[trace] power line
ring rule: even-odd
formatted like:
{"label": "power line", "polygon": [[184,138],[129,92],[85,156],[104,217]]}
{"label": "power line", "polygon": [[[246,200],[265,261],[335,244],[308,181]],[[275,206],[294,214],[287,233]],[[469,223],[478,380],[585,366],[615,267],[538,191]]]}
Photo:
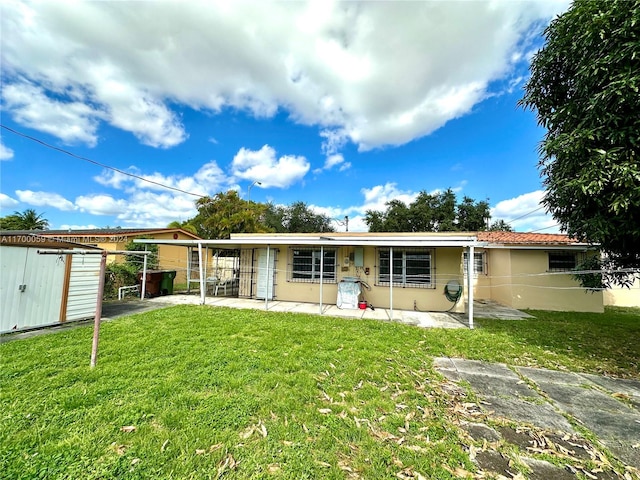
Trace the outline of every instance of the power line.
{"label": "power line", "polygon": [[13,129],[2,124],[0,124],[1,127],[12,133],[20,136],[46,147],[80,160],[86,161],[93,164],[142,181],[175,191],[186,194],[202,198],[207,196],[198,194],[160,183],[132,173],[124,171],[119,169],[79,155],[47,143],[39,139]]}
{"label": "power line", "polygon": [[544,208],[544,206],[540,206],[534,210],[518,217],[507,222],[504,223],[510,224],[518,220],[528,216]]}
{"label": "power line", "polygon": [[560,223],[556,223],[556,224],[545,227],[540,228],[535,230],[532,230],[525,233],[534,233],[540,231],[545,230],[556,227],[560,225]]}

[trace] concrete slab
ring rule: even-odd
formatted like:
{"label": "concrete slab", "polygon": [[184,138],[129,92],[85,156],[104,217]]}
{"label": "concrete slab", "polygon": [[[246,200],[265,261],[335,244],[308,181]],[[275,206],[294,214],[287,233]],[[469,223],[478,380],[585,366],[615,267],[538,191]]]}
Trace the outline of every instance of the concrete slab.
{"label": "concrete slab", "polygon": [[581,374],[581,376],[603,388],[613,393],[620,393],[632,397],[636,397],[640,403],[640,381],[628,379],[619,379],[608,377],[589,374]]}
{"label": "concrete slab", "polygon": [[537,385],[546,384],[556,384],[580,386],[585,385],[594,385],[583,377],[578,374],[571,372],[554,371],[552,370],[527,367],[516,367],[516,369],[520,374],[529,379],[534,381]]}
{"label": "concrete slab", "polygon": [[484,400],[482,406],[494,415],[522,422],[526,422],[545,429],[572,433],[573,429],[564,415],[569,415],[590,431],[620,460],[627,465],[634,466],[640,465],[640,411],[626,398],[613,397],[613,393],[623,393],[635,400],[639,382],[632,380],[623,380],[606,377],[517,366],[517,371],[527,380],[535,383],[546,396],[534,395],[525,395],[521,384],[512,384],[519,377],[505,365],[449,358],[436,358],[433,364],[442,374],[453,380],[465,380]]}
{"label": "concrete slab", "polygon": [[622,402],[601,391],[593,389],[570,385],[565,385],[549,383],[539,384],[541,390],[555,403],[560,404],[564,410],[571,414],[576,409],[589,409],[593,410],[597,405],[597,410],[621,414],[632,413],[629,407]]}

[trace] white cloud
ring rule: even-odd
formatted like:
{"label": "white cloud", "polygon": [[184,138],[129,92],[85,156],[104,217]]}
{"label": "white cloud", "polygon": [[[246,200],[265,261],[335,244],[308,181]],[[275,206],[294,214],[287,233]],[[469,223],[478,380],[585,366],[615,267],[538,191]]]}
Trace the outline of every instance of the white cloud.
{"label": "white cloud", "polygon": [[345,162],[344,156],[340,153],[336,153],[328,156],[325,160],[323,167],[314,169],[313,173],[318,174],[325,170],[330,170],[337,167],[340,172],[345,171],[351,167],[351,162]]}
{"label": "white cloud", "polygon": [[[135,16],[127,2],[27,2],[8,0],[2,3],[1,20],[5,107],[19,123],[56,135],[66,141],[96,144],[98,123],[103,121],[136,135],[142,143],[166,149],[185,140],[187,134],[175,109],[187,106],[216,113],[229,107],[260,117],[271,116],[283,109],[297,122],[320,126],[326,156],[336,153],[348,139],[361,149],[402,144],[441,128],[447,121],[466,114],[488,94],[491,82],[519,77],[515,67],[524,65],[532,48],[531,31],[568,7],[569,0],[445,2],[135,2]],[[31,90],[18,99],[20,91],[31,85]]]}
{"label": "white cloud", "polygon": [[12,158],[14,157],[14,152],[11,148],[7,147],[0,141],[0,161],[13,159]]}
{"label": "white cloud", "polygon": [[20,202],[35,206],[49,206],[64,211],[72,211],[76,209],[73,203],[59,194],[50,192],[25,190],[16,190],[16,194]]}
{"label": "white cloud", "polygon": [[128,202],[121,199],[114,199],[112,196],[104,194],[96,194],[92,195],[81,196],[77,197],[75,202],[78,208],[83,212],[87,212],[94,215],[120,215],[127,211],[128,207]]}
{"label": "white cloud", "polygon": [[251,181],[259,181],[262,188],[276,187],[285,188],[303,179],[311,166],[304,156],[285,155],[277,158],[275,149],[265,144],[260,150],[255,151],[242,147],[235,156],[232,162],[232,173],[236,178]]}
{"label": "white cloud", "polygon": [[546,233],[556,233],[560,229],[556,226],[557,222],[546,211],[540,202],[546,193],[542,190],[535,191],[526,193],[513,198],[498,202],[491,210],[492,221],[501,219],[510,224],[515,231],[535,231],[540,230]]}
{"label": "white cloud", "polygon": [[98,175],[94,177],[95,181],[102,185],[118,189],[122,189],[130,193],[134,193],[139,189],[148,189],[163,192],[167,191],[166,186],[194,194],[192,197],[211,195],[224,188],[230,188],[230,180],[214,160],[202,165],[192,176],[178,175],[166,175],[156,172],[149,174],[142,173],[139,168],[132,166],[123,171],[104,170]]}
{"label": "white cloud", "polygon": [[98,119],[102,114],[85,103],[76,101],[66,102],[55,100],[47,96],[43,89],[25,82],[4,84],[2,91],[3,108],[11,112],[15,120],[22,125],[48,133],[57,137],[70,144],[79,143],[84,143],[90,146],[95,146],[97,142]]}
{"label": "white cloud", "polygon": [[16,200],[3,193],[0,193],[0,209],[5,209],[12,208],[19,204],[19,201]]}

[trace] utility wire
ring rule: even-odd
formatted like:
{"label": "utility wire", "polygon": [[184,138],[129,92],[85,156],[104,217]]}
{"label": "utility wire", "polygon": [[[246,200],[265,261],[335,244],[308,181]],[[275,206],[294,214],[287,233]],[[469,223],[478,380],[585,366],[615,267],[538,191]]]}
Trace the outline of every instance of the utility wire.
{"label": "utility wire", "polygon": [[557,223],[556,224],[549,226],[541,228],[527,232],[525,233],[534,233],[540,231],[545,230],[556,227],[560,225],[561,224]]}
{"label": "utility wire", "polygon": [[544,206],[541,206],[527,213],[509,221],[504,223],[510,224],[518,220],[528,216],[544,208]]}
{"label": "utility wire", "polygon": [[52,149],[80,160],[86,161],[93,164],[116,172],[146,182],[168,189],[182,193],[202,198],[207,196],[198,194],[160,183],[132,173],[124,171],[119,169],[76,154],[47,143],[39,139],[13,129],[2,124],[0,124],[1,127],[10,132],[30,140],[48,148]]}

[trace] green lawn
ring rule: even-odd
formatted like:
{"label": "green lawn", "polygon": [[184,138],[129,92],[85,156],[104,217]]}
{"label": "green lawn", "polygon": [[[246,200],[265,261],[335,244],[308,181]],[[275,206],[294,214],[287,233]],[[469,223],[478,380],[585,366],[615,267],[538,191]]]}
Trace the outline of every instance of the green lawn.
{"label": "green lawn", "polygon": [[640,310],[609,310],[603,315],[531,312],[537,320],[523,321],[480,320],[476,330],[427,330],[391,323],[194,306],[180,306],[112,321],[102,325],[98,366],[89,369],[92,328],[88,326],[0,345],[0,475],[4,478],[167,478],[400,478],[454,478],[454,471],[474,470],[457,425],[450,398],[441,389],[442,378],[432,369],[432,357],[445,355],[639,378],[640,341]]}

